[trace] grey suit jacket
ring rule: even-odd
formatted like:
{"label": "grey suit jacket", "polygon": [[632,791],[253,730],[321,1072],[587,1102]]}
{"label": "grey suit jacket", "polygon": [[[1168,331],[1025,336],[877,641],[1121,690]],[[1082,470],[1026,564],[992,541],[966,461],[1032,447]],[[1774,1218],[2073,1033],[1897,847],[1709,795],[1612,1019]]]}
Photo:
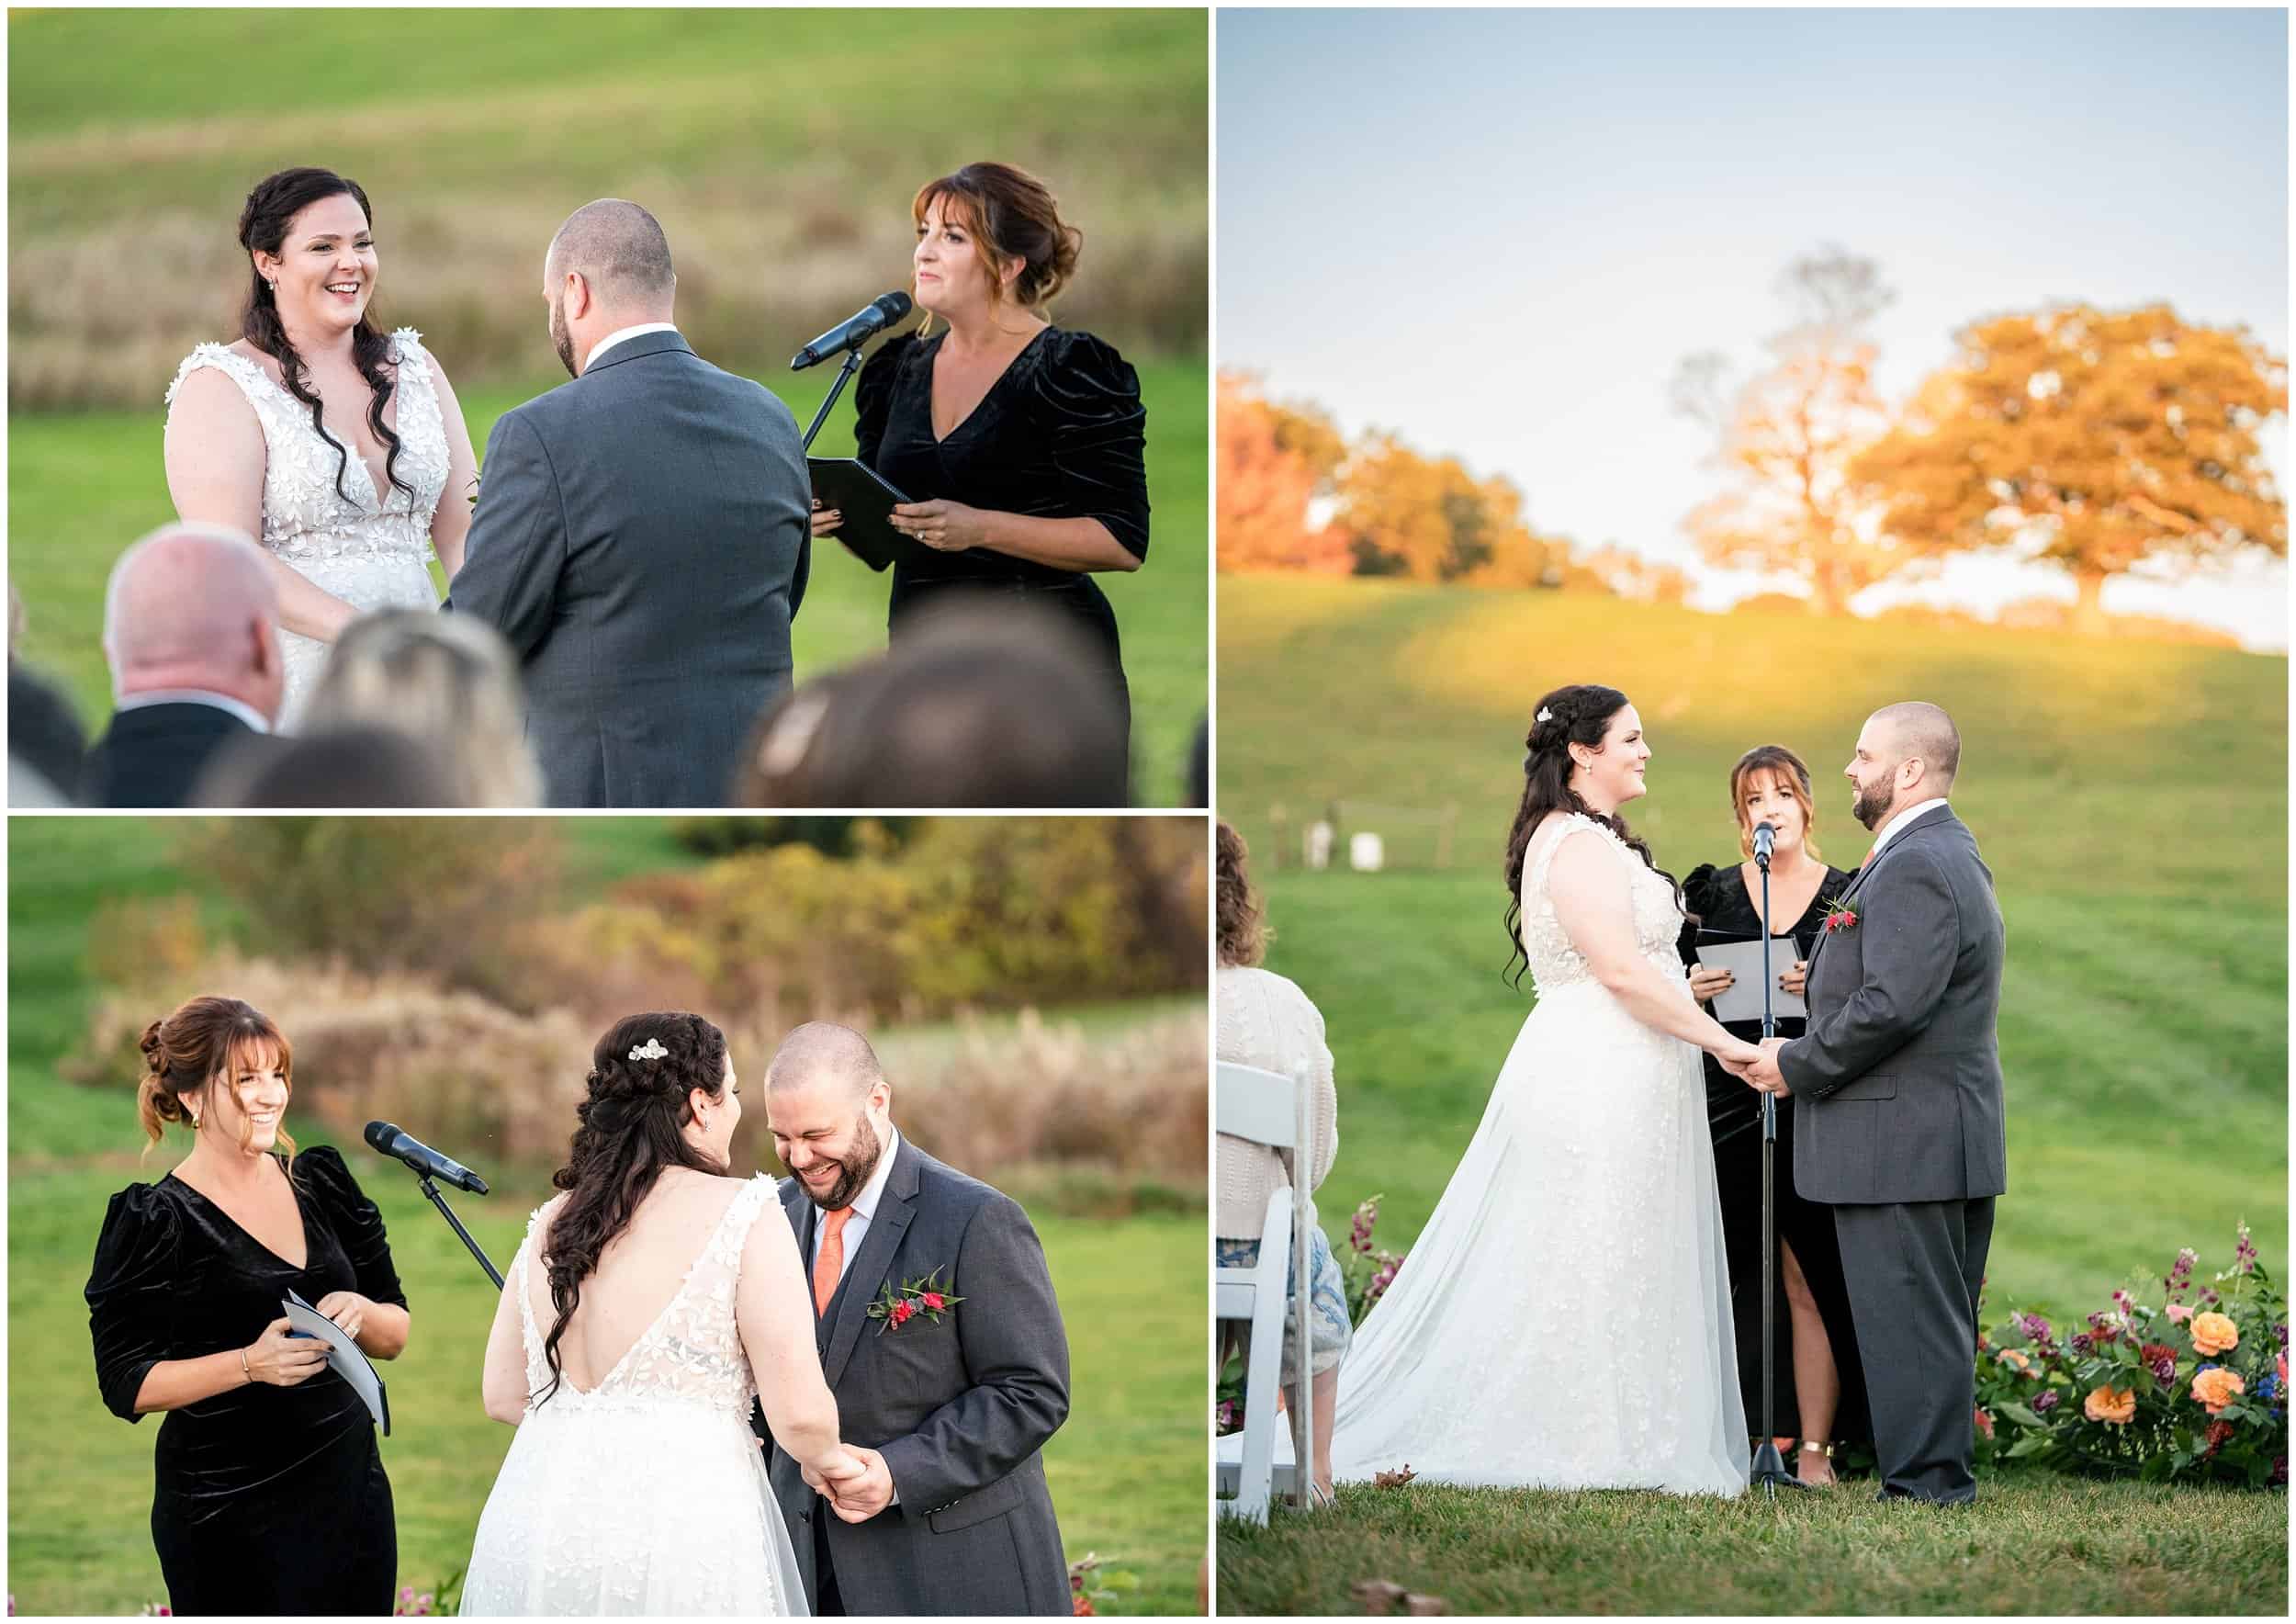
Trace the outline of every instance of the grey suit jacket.
{"label": "grey suit jacket", "polygon": [[491,430],[464,564],[451,582],[448,607],[488,622],[507,637],[523,666],[529,739],[540,759],[550,805],[586,806],[727,806],[739,752],[760,713],[791,684],[790,631],[810,569],[809,478],[792,412],[762,386],[701,362],[676,332],[625,339],[578,378],[505,414]]}
{"label": "grey suit jacket", "polygon": [[2006,1189],[2005,1109],[1997,1027],[2006,935],[1991,877],[1969,829],[1946,806],[1925,812],[1896,833],[1847,892],[1859,916],[1857,926],[1820,936],[1807,971],[1807,1035],[1784,1044],[1778,1062],[1795,1099],[1794,1186],[1806,1199],[1836,1203],[1917,1202],[1996,1196]]}
{"label": "grey suit jacket", "polygon": [[[880,1450],[892,1474],[898,1503],[863,1524],[844,1523],[803,1480],[799,1465],[775,1447],[768,1467],[810,1596],[817,1595],[813,1523],[825,1518],[838,1591],[849,1614],[1069,1614],[1073,1607],[1064,1555],[1040,1451],[1068,1415],[1069,1360],[1065,1335],[1041,1246],[1025,1214],[1012,1200],[925,1155],[903,1137],[876,1212],[816,1333],[826,1376],[838,1402],[843,1441]],[[936,1323],[921,1315],[893,1330],[867,1315],[882,1291],[937,1270],[942,1289],[965,1299]],[[779,1193],[805,1259],[810,1257],[817,1211],[793,1179],[782,1180]]]}

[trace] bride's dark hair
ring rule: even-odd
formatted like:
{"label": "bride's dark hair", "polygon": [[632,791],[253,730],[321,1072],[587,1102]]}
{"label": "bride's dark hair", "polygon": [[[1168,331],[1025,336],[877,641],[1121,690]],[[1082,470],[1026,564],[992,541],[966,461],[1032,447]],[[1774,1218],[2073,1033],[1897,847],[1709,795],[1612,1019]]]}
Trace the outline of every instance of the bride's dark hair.
{"label": "bride's dark hair", "polygon": [[[253,267],[253,251],[277,256],[294,217],[310,204],[339,194],[353,196],[372,226],[373,215],[366,195],[355,182],[321,168],[299,167],[278,172],[259,183],[247,197],[239,224],[238,241],[250,254],[251,290],[240,320],[242,338],[277,361],[287,392],[310,409],[314,428],[339,455],[335,491],[346,502],[351,500],[343,485],[350,450],[325,428],[321,400],[305,378],[303,362],[285,331],[273,287]],[[396,387],[384,368],[389,355],[389,338],[372,322],[370,304],[353,331],[353,354],[357,368],[373,391],[366,417],[371,431],[387,447],[385,474],[388,483],[414,499],[415,488],[395,472],[401,447],[400,436],[385,423],[384,412]]]}
{"label": "bride's dark hair", "polygon": [[[553,1175],[555,1188],[571,1192],[549,1226],[546,1269],[556,1319],[543,1348],[553,1379],[535,1402],[547,1402],[564,1379],[557,1345],[580,1300],[581,1282],[594,1271],[604,1248],[623,1232],[665,1167],[683,1167],[718,1176],[728,1171],[726,1164],[711,1160],[684,1139],[691,1091],[698,1088],[719,1099],[724,1084],[727,1048],[721,1030],[701,1016],[682,1012],[652,1012],[626,1017],[608,1031],[595,1047],[567,1165]],[[631,1058],[631,1051],[656,1044],[667,1052],[658,1058]]]}
{"label": "bride's dark hair", "polygon": [[1528,964],[1521,930],[1521,889],[1526,847],[1546,816],[1558,810],[1583,815],[1609,828],[1653,870],[1681,891],[1672,875],[1659,868],[1648,843],[1633,833],[1621,816],[1596,814],[1570,785],[1574,764],[1567,748],[1573,742],[1599,751],[1611,721],[1629,702],[1619,690],[1597,684],[1573,684],[1548,693],[1534,706],[1536,719],[1526,737],[1524,793],[1507,840],[1504,875],[1508,897],[1505,923],[1512,948],[1507,978],[1516,987]]}

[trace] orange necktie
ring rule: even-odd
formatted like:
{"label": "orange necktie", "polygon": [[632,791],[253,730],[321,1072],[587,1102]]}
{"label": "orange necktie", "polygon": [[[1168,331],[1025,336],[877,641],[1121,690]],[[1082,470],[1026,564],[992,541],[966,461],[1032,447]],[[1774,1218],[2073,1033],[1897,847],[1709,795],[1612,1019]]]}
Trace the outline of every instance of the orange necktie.
{"label": "orange necktie", "polygon": [[824,1217],[824,1232],[813,1272],[813,1283],[817,1316],[825,1314],[840,1280],[843,1258],[842,1232],[852,1212],[849,1207],[826,1213]]}

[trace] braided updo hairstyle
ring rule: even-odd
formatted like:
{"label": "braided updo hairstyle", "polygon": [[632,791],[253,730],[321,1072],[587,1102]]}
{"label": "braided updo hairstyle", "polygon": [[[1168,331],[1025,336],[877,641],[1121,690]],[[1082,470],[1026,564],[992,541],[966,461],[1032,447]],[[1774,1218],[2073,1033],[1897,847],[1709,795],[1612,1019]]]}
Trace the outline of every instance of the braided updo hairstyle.
{"label": "braided updo hairstyle", "polygon": [[[374,216],[364,190],[355,182],[321,168],[298,167],[276,173],[259,183],[247,197],[239,224],[238,242],[250,254],[251,289],[242,314],[242,337],[278,363],[287,392],[310,410],[314,429],[339,456],[334,490],[346,502],[352,500],[344,486],[350,452],[325,426],[321,400],[307,382],[303,362],[285,330],[273,286],[253,267],[252,256],[256,250],[278,257],[294,218],[311,204],[340,194],[353,197],[371,225]],[[401,447],[400,436],[384,420],[395,386],[385,367],[389,356],[389,338],[372,321],[372,299],[352,332],[355,365],[373,392],[366,418],[371,432],[387,448],[385,473],[388,483],[414,499],[415,488],[395,472]]]}
{"label": "braided updo hairstyle", "polygon": [[[166,1123],[193,1124],[194,1118],[181,1097],[219,1079],[228,1080],[241,1061],[262,1065],[274,1056],[291,1093],[291,1047],[276,1024],[242,999],[202,996],[187,1001],[165,1018],[150,1023],[140,1041],[144,1066],[138,1090],[139,1118],[147,1138],[145,1154],[162,1142]],[[282,1126],[276,1140],[291,1159],[295,1145]]]}
{"label": "braided updo hairstyle", "polygon": [[1508,965],[1510,984],[1518,986],[1528,963],[1521,933],[1521,888],[1526,849],[1532,836],[1548,814],[1560,811],[1581,814],[1608,828],[1653,870],[1674,885],[1680,901],[1680,884],[1657,865],[1649,844],[1632,832],[1621,816],[1598,814],[1581,798],[1570,783],[1574,765],[1568,748],[1573,742],[1600,751],[1612,718],[1630,702],[1623,692],[1598,684],[1573,684],[1546,694],[1533,709],[1547,719],[1535,722],[1525,738],[1525,788],[1507,841],[1504,872],[1508,898],[1505,922],[1513,951]]}
{"label": "braided updo hairstyle", "polygon": [[[553,1378],[536,1402],[547,1402],[563,1381],[558,1342],[580,1300],[581,1282],[595,1270],[602,1250],[624,1231],[666,1167],[683,1167],[712,1175],[726,1175],[728,1167],[707,1157],[685,1140],[682,1130],[692,1118],[688,1095],[699,1087],[715,1099],[722,1097],[726,1061],[723,1032],[698,1014],[652,1011],[625,1018],[609,1030],[595,1047],[567,1165],[554,1173],[553,1186],[570,1194],[551,1224],[546,1264],[556,1318],[543,1349]],[[632,1058],[632,1052],[658,1044],[662,1056]]]}

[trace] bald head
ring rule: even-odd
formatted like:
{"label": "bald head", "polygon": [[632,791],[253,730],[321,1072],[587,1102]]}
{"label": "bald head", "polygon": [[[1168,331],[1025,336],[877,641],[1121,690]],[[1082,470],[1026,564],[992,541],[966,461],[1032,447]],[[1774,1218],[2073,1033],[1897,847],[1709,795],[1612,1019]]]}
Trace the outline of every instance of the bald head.
{"label": "bald head", "polygon": [[1868,721],[1884,728],[1895,742],[1894,753],[1908,759],[1919,759],[1926,769],[1920,788],[1926,795],[1942,796],[1950,793],[1958,770],[1960,745],[1958,731],[1949,715],[1940,706],[1923,702],[1901,702],[1878,709]]}
{"label": "bald head", "polygon": [[155,530],[131,546],[115,565],[107,588],[104,640],[118,697],[161,688],[203,689],[237,697],[268,715],[276,714],[279,679],[278,593],[261,552],[244,534],[223,526],[178,523]]}
{"label": "bald head", "polygon": [[816,1021],[799,1025],[785,1037],[769,1065],[764,1084],[769,1093],[825,1088],[844,1098],[861,1099],[885,1079],[877,1058],[868,1042],[857,1032],[834,1022]]}
{"label": "bald head", "polygon": [[669,245],[660,225],[651,214],[635,203],[612,198],[596,200],[573,212],[555,235],[546,260],[546,278],[554,287],[561,286],[568,274],[580,274],[603,311],[628,323],[670,319],[676,282]]}

